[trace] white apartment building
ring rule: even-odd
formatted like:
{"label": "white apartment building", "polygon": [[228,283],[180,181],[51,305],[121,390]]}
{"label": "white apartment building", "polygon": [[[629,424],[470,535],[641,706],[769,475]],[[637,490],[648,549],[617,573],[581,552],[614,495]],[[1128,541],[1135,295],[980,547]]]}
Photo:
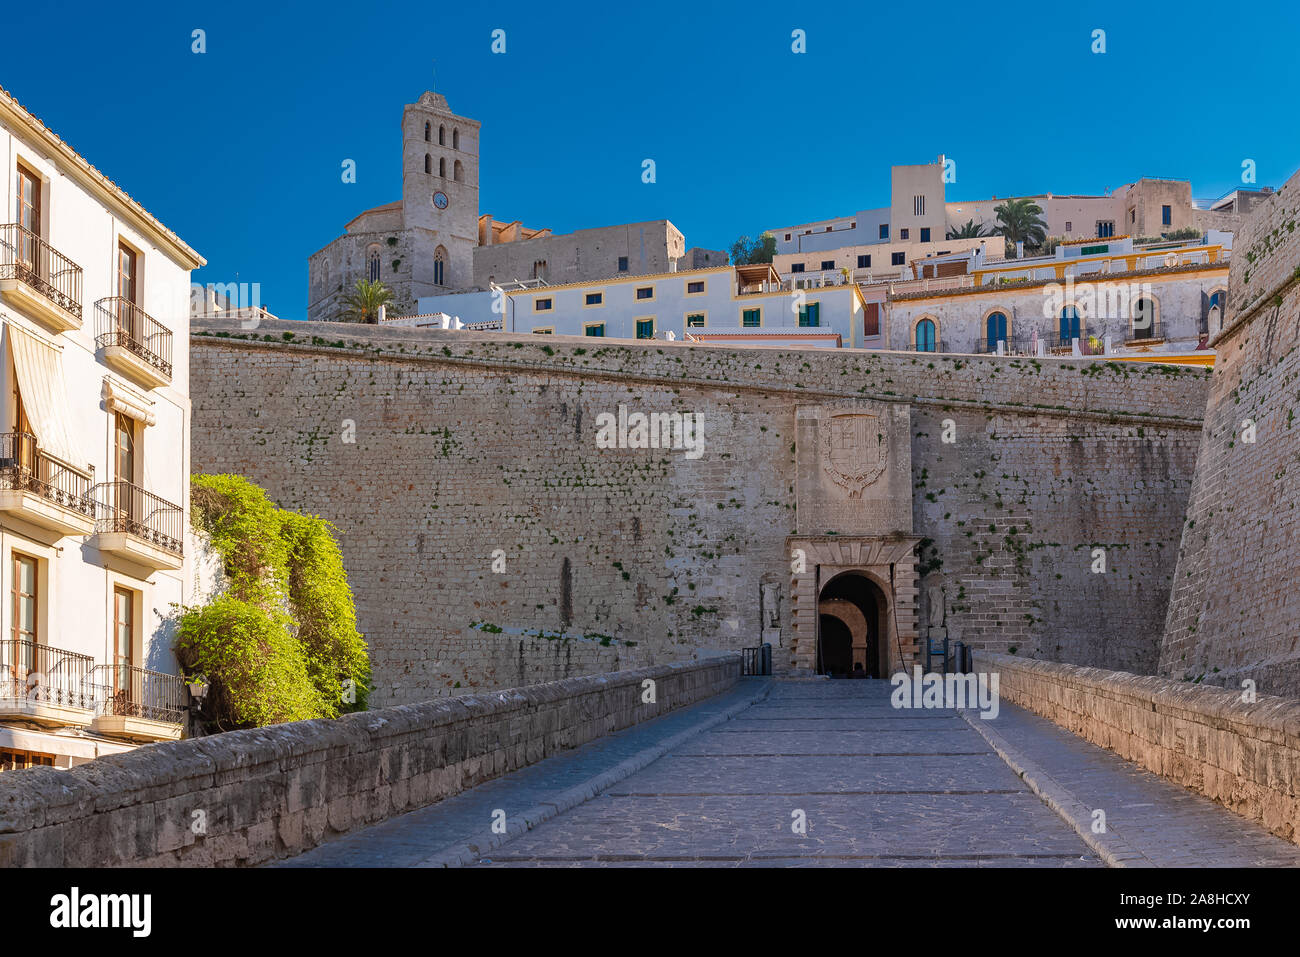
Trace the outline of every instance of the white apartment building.
{"label": "white apartment building", "polygon": [[188,323],[191,273],[205,260],[0,89],[0,349],[0,719],[0,770],[37,765],[70,766],[145,742],[180,737],[187,702],[169,642],[176,606],[193,600],[195,575],[186,560],[189,447]]}
{"label": "white apartment building", "polygon": [[738,344],[829,347],[862,346],[864,301],[856,284],[845,282],[802,288],[781,279],[769,264],[705,268],[636,276],[619,276],[598,281],[547,285],[421,298],[418,302],[421,315],[442,313],[460,319],[466,327],[514,332],[631,339],[661,339]]}

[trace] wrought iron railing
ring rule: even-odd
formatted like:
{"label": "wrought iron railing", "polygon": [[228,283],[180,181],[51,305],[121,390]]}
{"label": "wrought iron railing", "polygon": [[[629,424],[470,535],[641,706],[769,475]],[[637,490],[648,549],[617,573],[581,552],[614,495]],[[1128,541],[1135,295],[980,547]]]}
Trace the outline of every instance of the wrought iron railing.
{"label": "wrought iron railing", "polygon": [[0,279],[17,279],[27,284],[78,319],[82,317],[82,269],[34,233],[19,224],[0,224]]}
{"label": "wrought iron railing", "polygon": [[921,352],[944,353],[949,352],[949,347],[947,343],[943,341],[929,343],[911,343],[904,347],[906,351]]}
{"label": "wrought iron railing", "polygon": [[118,346],[126,349],[168,377],[172,375],[172,332],[158,322],[132,301],[122,297],[110,297],[97,301],[96,306],[97,314],[96,347],[101,349],[111,346]]}
{"label": "wrought iron railing", "polygon": [[99,712],[103,714],[141,718],[179,724],[183,719],[185,708],[184,688],[181,677],[123,664],[95,665],[93,683],[99,687],[103,696]]}
{"label": "wrought iron railing", "polygon": [[98,507],[97,532],[124,532],[177,556],[183,555],[183,512],[181,508],[126,480],[96,484],[91,493]]}
{"label": "wrought iron railing", "polygon": [[1126,343],[1151,340],[1160,340],[1164,338],[1162,324],[1157,321],[1141,324],[1135,319],[1133,328],[1128,331],[1125,339]]}
{"label": "wrought iron railing", "polygon": [[765,643],[759,646],[742,648],[742,675],[747,676],[770,676],[772,672],[772,647],[770,643]]}
{"label": "wrought iron railing", "polygon": [[72,652],[27,640],[0,639],[0,699],[21,699],[29,702],[92,710],[97,697],[93,674],[94,662],[91,656]]}
{"label": "wrought iron railing", "polygon": [[95,514],[94,502],[91,496],[92,476],[49,457],[38,446],[36,436],[23,432],[0,433],[0,489],[11,489],[31,492],[57,505],[93,518]]}

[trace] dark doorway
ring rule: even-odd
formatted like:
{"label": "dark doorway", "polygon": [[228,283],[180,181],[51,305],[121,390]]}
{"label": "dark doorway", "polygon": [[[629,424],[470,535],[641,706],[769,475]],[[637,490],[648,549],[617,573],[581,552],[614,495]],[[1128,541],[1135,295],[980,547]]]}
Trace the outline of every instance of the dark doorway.
{"label": "dark doorway", "polygon": [[[887,651],[882,645],[882,635],[888,635],[887,615],[888,603],[885,593],[875,581],[861,572],[847,572],[834,577],[822,587],[819,598],[823,611],[819,616],[818,672],[836,677],[886,677],[889,666]],[[843,611],[835,614],[824,612],[837,606]],[[846,602],[854,608],[843,610]]]}
{"label": "dark doorway", "polygon": [[822,673],[835,677],[849,677],[853,668],[852,653],[852,635],[848,626],[838,618],[830,615],[820,615],[822,667]]}

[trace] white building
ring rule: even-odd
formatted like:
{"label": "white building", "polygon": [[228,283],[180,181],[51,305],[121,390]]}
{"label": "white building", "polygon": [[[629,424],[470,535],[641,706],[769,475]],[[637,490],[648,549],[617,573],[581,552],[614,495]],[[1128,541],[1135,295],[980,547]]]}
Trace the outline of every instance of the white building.
{"label": "white building", "polygon": [[497,328],[512,332],[636,339],[662,339],[741,342],[748,344],[803,345],[841,347],[862,345],[863,297],[856,284],[844,282],[801,288],[781,280],[770,265],[744,265],[609,278],[601,281],[520,287],[419,299],[420,314],[444,313],[460,318],[468,328]]}
{"label": "white building", "polygon": [[188,321],[191,271],[204,264],[200,256],[0,89],[0,324],[4,328],[0,366],[0,728],[0,770],[41,764],[65,767],[142,742],[179,737],[187,704],[170,647],[170,625],[176,606],[192,600],[194,573],[186,564],[189,451]]}

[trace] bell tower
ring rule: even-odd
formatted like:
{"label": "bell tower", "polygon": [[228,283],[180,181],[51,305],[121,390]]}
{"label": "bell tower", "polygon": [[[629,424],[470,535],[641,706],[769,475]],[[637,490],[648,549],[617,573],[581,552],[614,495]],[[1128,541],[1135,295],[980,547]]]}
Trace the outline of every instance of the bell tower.
{"label": "bell tower", "polygon": [[412,234],[414,296],[430,295],[466,289],[472,285],[473,251],[478,242],[479,122],[450,112],[445,96],[427,90],[415,103],[404,107],[402,123],[403,153],[402,209],[405,228]]}

